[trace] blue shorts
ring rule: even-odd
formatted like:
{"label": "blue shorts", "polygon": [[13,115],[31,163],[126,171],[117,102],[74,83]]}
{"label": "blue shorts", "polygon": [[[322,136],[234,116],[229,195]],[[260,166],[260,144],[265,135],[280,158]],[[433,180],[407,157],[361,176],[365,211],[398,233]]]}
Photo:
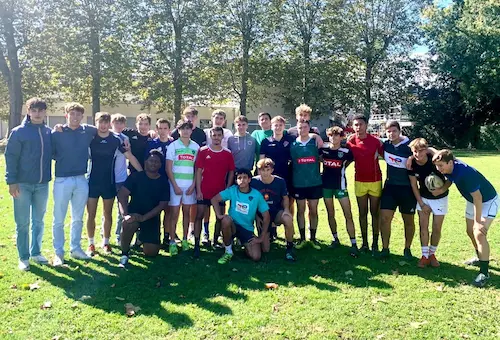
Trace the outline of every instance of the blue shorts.
{"label": "blue shorts", "polygon": [[237,237],[241,243],[241,244],[245,245],[246,244],[252,239],[256,236],[253,231],[250,231],[246,229],[240,225],[233,222],[233,223],[235,227],[235,232],[233,236],[233,237]]}

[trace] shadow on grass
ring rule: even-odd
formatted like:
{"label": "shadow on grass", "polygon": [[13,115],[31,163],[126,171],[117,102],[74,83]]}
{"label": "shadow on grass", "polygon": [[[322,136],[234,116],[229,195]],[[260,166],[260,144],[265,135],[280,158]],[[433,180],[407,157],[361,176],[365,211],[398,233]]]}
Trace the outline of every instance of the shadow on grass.
{"label": "shadow on grass", "polygon": [[[51,284],[64,290],[67,297],[110,313],[124,314],[124,304],[129,302],[141,308],[140,315],[153,315],[160,318],[174,328],[186,328],[193,325],[193,320],[186,314],[173,311],[177,305],[194,305],[216,315],[232,315],[232,309],[224,303],[225,299],[246,301],[248,291],[262,291],[266,282],[273,282],[285,287],[314,287],[321,290],[338,291],[338,284],[360,288],[371,287],[386,290],[394,289],[381,275],[413,275],[422,277],[430,281],[443,283],[448,286],[453,287],[469,283],[477,273],[477,268],[466,268],[441,261],[441,268],[420,269],[416,266],[417,260],[401,265],[404,257],[393,254],[387,262],[383,263],[375,259],[369,254],[361,254],[359,258],[349,257],[349,248],[345,246],[335,249],[328,249],[325,243],[321,251],[308,248],[297,251],[298,261],[294,263],[284,261],[285,248],[283,242],[273,243],[270,253],[265,255],[260,263],[253,263],[247,259],[242,251],[237,250],[230,264],[222,266],[217,264],[217,260],[222,254],[222,250],[209,251],[204,250],[200,259],[194,261],[190,256],[192,252],[184,252],[173,258],[162,255],[154,259],[146,258],[141,255],[132,253],[129,268],[125,270],[117,267],[118,263],[117,249],[113,256],[99,256],[86,263],[79,261],[67,261],[68,267],[56,268],[45,266],[33,266],[31,271]],[[493,276],[489,286],[499,287],[499,281]],[[82,296],[91,296],[83,300]]]}

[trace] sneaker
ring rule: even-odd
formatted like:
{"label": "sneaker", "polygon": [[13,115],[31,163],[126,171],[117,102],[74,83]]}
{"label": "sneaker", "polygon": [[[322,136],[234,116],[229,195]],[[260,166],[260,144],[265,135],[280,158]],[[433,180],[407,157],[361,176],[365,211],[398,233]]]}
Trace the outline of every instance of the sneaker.
{"label": "sneaker", "polygon": [[188,239],[190,240],[194,240],[195,238],[194,232],[192,229],[188,234]]}
{"label": "sneaker", "polygon": [[360,252],[359,251],[359,250],[356,245],[352,245],[350,249],[350,254],[349,252],[350,256],[351,256],[355,258],[359,257]]}
{"label": "sneaker", "polygon": [[201,242],[205,247],[210,247],[211,243],[209,237],[210,236],[206,233],[203,233],[202,239]]}
{"label": "sneaker", "polygon": [[298,249],[302,249],[307,246],[308,242],[305,240],[300,240],[296,243],[295,248]]}
{"label": "sneaker", "polygon": [[381,252],[378,253],[378,256],[380,260],[385,260],[389,259],[390,255],[390,250],[387,248],[383,248]]}
{"label": "sneaker", "polygon": [[171,256],[173,256],[178,255],[178,251],[177,244],[175,243],[171,243],[169,246],[169,252]]}
{"label": "sneaker", "polygon": [[485,286],[490,277],[489,275],[486,275],[482,273],[479,273],[475,280],[471,283],[475,286],[481,288]]}
{"label": "sneaker", "polygon": [[367,244],[363,244],[360,249],[361,252],[367,254],[370,252],[370,249],[368,245]]}
{"label": "sneaker", "polygon": [[432,267],[436,268],[440,266],[440,264],[437,259],[435,255],[433,253],[429,258],[431,267]]}
{"label": "sneaker", "polygon": [[76,259],[85,260],[89,260],[91,257],[84,253],[82,249],[78,249],[76,250],[71,252],[70,255],[72,257]]}
{"label": "sneaker", "polygon": [[200,248],[199,246],[195,246],[193,252],[193,258],[198,259],[200,256]]}
{"label": "sneaker", "polygon": [[225,253],[224,254],[218,261],[218,263],[224,265],[222,264],[226,264],[229,263],[233,256],[233,254]]}
{"label": "sneaker", "polygon": [[338,239],[334,239],[328,247],[328,248],[333,249],[335,249],[339,247],[340,245],[340,241]]}
{"label": "sneaker", "polygon": [[411,252],[410,248],[405,248],[404,251],[404,256],[405,260],[410,261],[412,261],[414,258]]}
{"label": "sneaker", "polygon": [[189,245],[188,240],[182,240],[181,246],[182,244],[182,250],[185,251],[189,250]]}
{"label": "sneaker", "polygon": [[42,255],[38,255],[36,256],[32,256],[31,259],[32,260],[36,263],[41,264],[48,264],[49,261]]}
{"label": "sneaker", "polygon": [[420,268],[424,268],[429,265],[430,265],[430,259],[425,257],[426,256],[422,256],[420,260],[418,262],[417,266]]}
{"label": "sneaker", "polygon": [[112,249],[110,245],[111,244],[106,244],[102,247],[105,254],[108,255],[112,254]]}
{"label": "sneaker", "polygon": [[465,265],[472,266],[479,266],[480,262],[481,261],[477,258],[479,257],[476,257],[472,258],[464,262]]}
{"label": "sneaker", "polygon": [[87,249],[86,255],[90,256],[91,257],[95,255],[96,253],[95,246],[94,244],[90,244]]}
{"label": "sneaker", "polygon": [[53,259],[52,265],[55,267],[62,266],[64,263],[64,257],[56,254]]}
{"label": "sneaker", "polygon": [[175,234],[175,240],[178,244],[179,242],[180,244],[181,240],[177,234]]}
{"label": "sneaker", "polygon": [[372,251],[371,249],[372,257],[376,258],[377,256],[378,258],[379,250],[378,245],[373,245],[372,243]]}
{"label": "sneaker", "polygon": [[18,265],[18,269],[22,271],[29,271],[30,269],[30,267],[29,260],[19,260]]}
{"label": "sneaker", "polygon": [[296,259],[295,258],[292,251],[291,250],[287,250],[285,255],[285,259],[290,262],[295,262]]}
{"label": "sneaker", "polygon": [[170,243],[169,238],[166,238],[166,236],[163,240],[162,245],[161,243],[161,248],[164,250],[168,250],[170,245]]}
{"label": "sneaker", "polygon": [[129,259],[127,255],[122,255],[120,258],[119,263],[119,267],[121,268],[125,268],[125,267],[128,263]]}
{"label": "sneaker", "polygon": [[221,249],[225,247],[219,242],[215,240],[214,240],[213,244],[213,248],[217,249]]}
{"label": "sneaker", "polygon": [[321,250],[321,246],[319,242],[316,240],[311,240],[310,243],[313,248],[317,250]]}

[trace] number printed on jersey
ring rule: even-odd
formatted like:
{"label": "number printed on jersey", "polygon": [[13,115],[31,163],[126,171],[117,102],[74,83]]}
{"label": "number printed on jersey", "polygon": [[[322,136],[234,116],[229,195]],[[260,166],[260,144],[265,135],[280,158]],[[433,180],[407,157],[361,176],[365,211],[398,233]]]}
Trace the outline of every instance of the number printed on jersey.
{"label": "number printed on jersey", "polygon": [[236,211],[243,214],[248,215],[249,211],[249,204],[247,203],[236,201]]}

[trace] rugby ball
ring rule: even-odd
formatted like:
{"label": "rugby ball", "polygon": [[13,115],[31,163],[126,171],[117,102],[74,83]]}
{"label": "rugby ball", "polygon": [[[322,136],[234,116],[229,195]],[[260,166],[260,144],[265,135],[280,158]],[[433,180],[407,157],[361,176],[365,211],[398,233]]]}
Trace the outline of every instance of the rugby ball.
{"label": "rugby ball", "polygon": [[432,191],[436,189],[440,188],[444,185],[444,181],[437,175],[435,173],[431,173],[430,175],[425,178],[425,185],[429,191]]}

